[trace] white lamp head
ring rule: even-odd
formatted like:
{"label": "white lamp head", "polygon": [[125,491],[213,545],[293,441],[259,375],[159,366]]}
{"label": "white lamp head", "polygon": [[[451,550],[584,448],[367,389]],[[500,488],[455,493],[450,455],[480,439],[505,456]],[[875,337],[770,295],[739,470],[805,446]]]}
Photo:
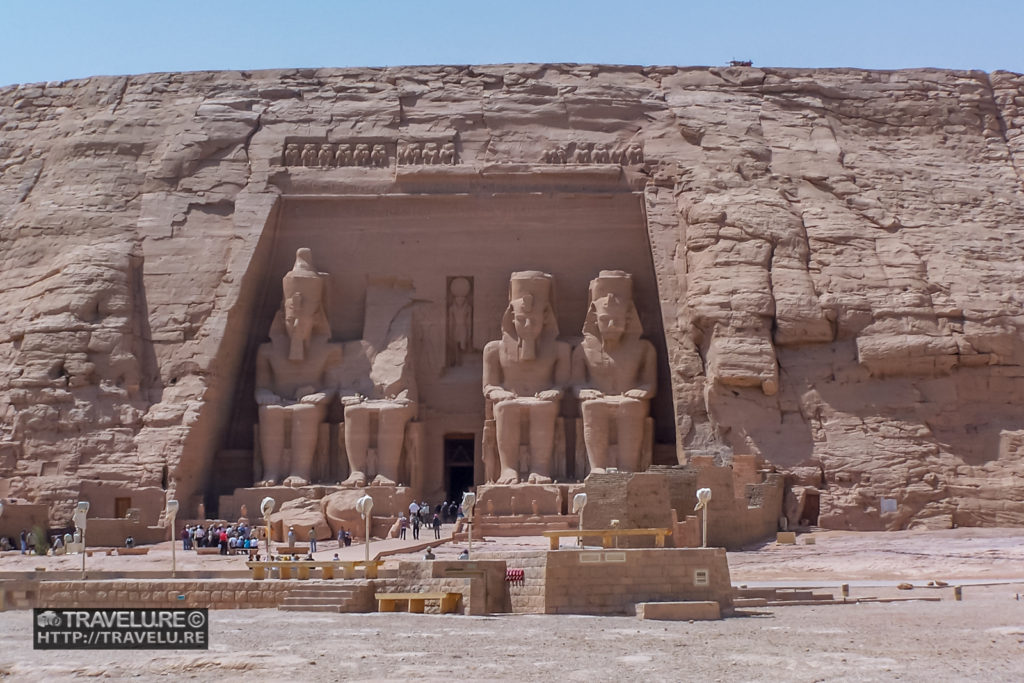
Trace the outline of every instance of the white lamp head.
{"label": "white lamp head", "polygon": [[712,497],[712,493],[710,488],[701,488],[696,492],[697,504],[693,510],[697,510],[705,508]]}
{"label": "white lamp head", "polygon": [[268,518],[273,511],[276,505],[276,502],[274,498],[268,496],[264,498],[261,502],[260,507],[261,513],[264,518]]}
{"label": "white lamp head", "polygon": [[87,501],[79,501],[73,514],[72,518],[77,528],[84,531],[87,524],[87,515],[90,508],[90,503]]}
{"label": "white lamp head", "polygon": [[369,495],[365,495],[356,501],[356,510],[364,520],[370,515],[372,510],[374,501]]}
{"label": "white lamp head", "polygon": [[169,517],[173,519],[175,518],[178,512],[179,508],[179,502],[173,499],[166,502],[166,512]]}
{"label": "white lamp head", "polygon": [[573,514],[579,513],[585,506],[587,502],[587,493],[579,493],[574,496],[573,500],[572,509]]}
{"label": "white lamp head", "polygon": [[463,496],[462,503],[463,512],[465,513],[467,517],[472,517],[473,509],[476,503],[476,494],[471,492],[465,492]]}

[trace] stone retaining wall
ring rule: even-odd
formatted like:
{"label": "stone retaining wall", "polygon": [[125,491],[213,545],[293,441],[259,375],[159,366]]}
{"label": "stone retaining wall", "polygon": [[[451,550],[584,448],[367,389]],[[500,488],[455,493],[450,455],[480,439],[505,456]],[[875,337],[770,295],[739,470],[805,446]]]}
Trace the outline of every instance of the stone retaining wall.
{"label": "stone retaining wall", "polygon": [[217,609],[276,608],[290,589],[313,587],[321,582],[290,580],[228,580],[197,581],[175,580],[51,581],[0,581],[0,609],[24,609],[36,607],[66,608],[191,607]]}

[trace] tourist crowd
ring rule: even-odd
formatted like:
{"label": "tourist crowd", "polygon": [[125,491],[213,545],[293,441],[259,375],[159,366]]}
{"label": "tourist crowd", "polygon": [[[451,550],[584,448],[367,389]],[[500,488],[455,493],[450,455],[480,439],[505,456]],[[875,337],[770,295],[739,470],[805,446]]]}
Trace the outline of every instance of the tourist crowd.
{"label": "tourist crowd", "polygon": [[259,549],[259,540],[253,528],[246,524],[240,523],[231,525],[219,525],[209,524],[205,529],[202,524],[186,525],[181,532],[181,539],[184,550],[192,550],[196,548],[219,548],[220,554],[226,555],[239,549]]}

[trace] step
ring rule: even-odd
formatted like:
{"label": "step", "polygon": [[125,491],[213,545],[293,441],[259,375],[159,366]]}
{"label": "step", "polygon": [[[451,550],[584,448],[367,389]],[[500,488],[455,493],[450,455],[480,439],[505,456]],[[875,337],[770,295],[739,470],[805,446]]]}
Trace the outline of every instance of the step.
{"label": "step", "polygon": [[354,588],[339,590],[315,589],[293,589],[286,593],[290,596],[317,596],[344,597],[355,594],[366,589]]}
{"label": "step", "polygon": [[325,612],[340,613],[344,610],[338,604],[300,605],[288,605],[282,604],[277,608],[281,611],[297,611],[320,612]]}
{"label": "step", "polygon": [[340,604],[348,599],[338,600],[331,596],[293,596],[289,595],[282,600],[281,604],[291,605],[310,604]]}

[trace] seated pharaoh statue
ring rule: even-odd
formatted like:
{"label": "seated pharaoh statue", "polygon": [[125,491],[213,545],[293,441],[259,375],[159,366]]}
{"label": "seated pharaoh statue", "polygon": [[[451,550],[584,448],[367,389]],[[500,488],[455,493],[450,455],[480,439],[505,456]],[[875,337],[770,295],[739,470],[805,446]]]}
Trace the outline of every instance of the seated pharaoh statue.
{"label": "seated pharaoh statue", "polygon": [[413,291],[410,285],[397,281],[384,280],[369,283],[367,290],[363,340],[345,343],[345,359],[341,381],[341,401],[344,408],[344,442],[350,473],[343,485],[354,486],[376,485],[391,486],[401,483],[403,452],[415,459],[414,445],[406,442],[407,425],[417,416],[417,393],[411,355]]}
{"label": "seated pharaoh statue", "polygon": [[[596,279],[591,281],[589,291],[590,304],[583,328],[583,342],[573,350],[572,365],[574,391],[580,402],[583,424],[583,434],[591,472],[604,473],[611,467],[628,473],[640,470],[644,433],[644,424],[649,412],[649,404],[656,391],[657,374],[655,349],[649,341],[641,338],[642,328],[633,299],[633,282],[630,274],[620,271],[601,271]],[[613,432],[617,434],[617,457],[612,457]]]}
{"label": "seated pharaoh statue", "polygon": [[[259,407],[259,438],[263,467],[263,480],[259,485],[273,486],[281,482],[289,486],[304,486],[310,482],[320,426],[326,419],[328,404],[336,392],[337,375],[342,357],[342,345],[330,343],[331,332],[324,307],[327,274],[317,272],[313,266],[311,252],[308,248],[297,249],[294,267],[283,277],[283,301],[272,322],[269,335],[270,341],[259,346],[257,356],[255,399]],[[286,436],[290,432],[290,448],[286,448]]]}
{"label": "seated pharaoh statue", "polygon": [[[550,483],[552,479],[555,430],[561,398],[570,378],[570,346],[557,340],[558,330],[553,304],[553,278],[549,274],[533,271],[513,272],[510,282],[510,301],[502,319],[502,338],[485,345],[483,356],[483,394],[493,405],[500,473],[497,478],[497,484],[519,484],[521,474],[528,473],[528,482],[534,484]],[[521,449],[524,426],[528,435],[528,445]]]}

